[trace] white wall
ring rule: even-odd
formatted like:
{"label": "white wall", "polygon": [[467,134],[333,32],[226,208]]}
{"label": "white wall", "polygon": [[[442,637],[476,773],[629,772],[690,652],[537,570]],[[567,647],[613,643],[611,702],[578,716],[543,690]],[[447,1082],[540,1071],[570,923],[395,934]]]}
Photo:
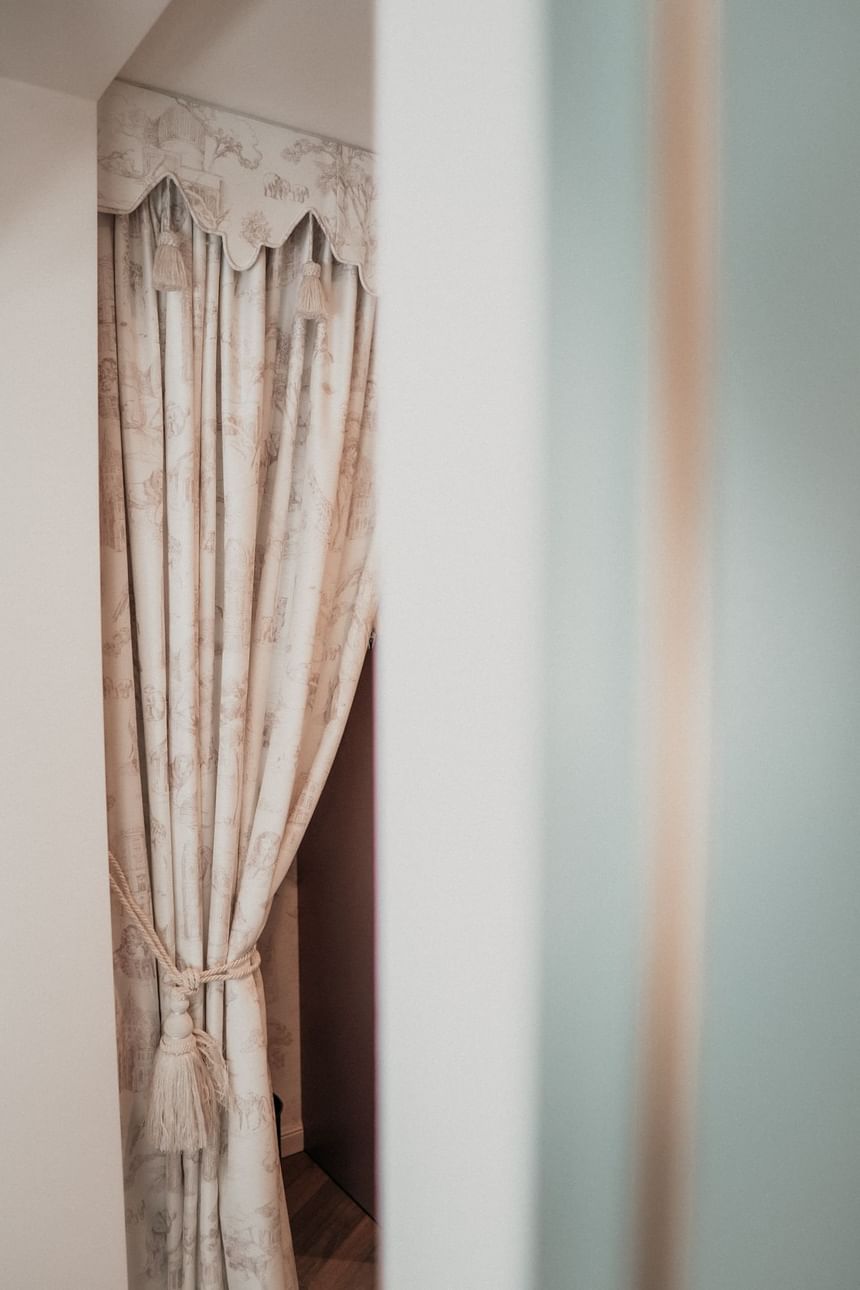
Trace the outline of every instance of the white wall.
{"label": "white wall", "polygon": [[3,1044],[0,1083],[0,1284],[20,1290],[86,1286],[88,1290],[120,1290],[126,1283],[105,830],[98,551],[95,102],[0,79],[0,426],[3,430],[0,481],[0,601],[3,617],[0,677],[0,771],[3,853],[0,923]]}
{"label": "white wall", "polygon": [[30,0],[25,4],[6,1],[0,8],[0,75],[94,99],[103,93],[118,69],[168,4],[168,0],[76,0],[72,5],[66,0]]}
{"label": "white wall", "polygon": [[226,106],[236,112],[257,116],[368,148],[373,146],[374,60],[374,0],[256,0],[247,4],[232,0],[173,0],[118,75],[121,79]]}
{"label": "white wall", "polygon": [[420,0],[382,0],[379,13],[379,145],[381,154],[383,286],[379,485],[383,581],[379,645],[379,834],[382,1228],[385,1290],[530,1290],[532,1276],[536,935],[535,922],[540,836],[538,790],[540,542],[538,487],[542,429],[541,269],[542,201],[538,7],[525,0],[424,3]]}

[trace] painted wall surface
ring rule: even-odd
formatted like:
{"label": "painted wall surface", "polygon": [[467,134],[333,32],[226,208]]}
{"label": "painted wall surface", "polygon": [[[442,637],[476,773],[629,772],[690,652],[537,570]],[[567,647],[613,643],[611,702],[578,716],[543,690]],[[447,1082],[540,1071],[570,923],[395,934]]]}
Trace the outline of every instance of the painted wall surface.
{"label": "painted wall surface", "polygon": [[3,465],[0,474],[0,601],[3,619],[0,676],[0,773],[3,849],[0,931],[4,1055],[0,1070],[0,1284],[22,1290],[84,1285],[89,1290],[120,1290],[126,1283],[105,819],[100,644],[96,364],[96,103],[0,79],[0,425]]}
{"label": "painted wall surface", "polygon": [[379,472],[382,575],[378,662],[378,831],[382,1227],[385,1284],[393,1290],[530,1290],[534,1200],[537,890],[540,853],[538,627],[542,557],[538,504],[542,425],[542,229],[540,8],[527,0],[424,3],[420,0],[382,0],[378,12],[378,139],[383,162],[380,243],[383,252]]}
{"label": "painted wall surface", "polygon": [[225,106],[235,111],[323,134],[365,148],[373,147],[374,53],[374,0],[258,0],[237,5],[236,0],[173,0],[120,72],[122,79]]}
{"label": "painted wall surface", "polygon": [[297,863],[294,863],[277,893],[259,945],[262,959],[261,969],[265,991],[269,1063],[273,1090],[282,1100],[281,1129],[281,1151],[284,1156],[303,1149],[303,1132],[301,1087],[300,1002],[299,955],[297,888]]}
{"label": "painted wall surface", "polygon": [[0,75],[94,99],[103,92],[124,61],[168,4],[168,0],[76,0],[73,5],[64,0],[28,0],[27,4],[8,2],[0,5]]}
{"label": "painted wall surface", "polygon": [[857,162],[859,8],[841,0],[765,0],[754,5],[730,0],[724,7],[722,299],[715,444],[714,777],[698,1156],[697,1215],[691,1281],[696,1290],[743,1286],[763,1290],[847,1290],[860,1280],[860,1011],[857,1006],[860,977],[860,500],[860,251],[860,171]]}
{"label": "painted wall surface", "polygon": [[373,724],[374,687],[372,654],[368,653],[338,752],[299,852],[299,946],[300,950],[302,1103],[305,1148],[315,1161],[371,1215],[376,1215],[375,1090],[375,936]]}

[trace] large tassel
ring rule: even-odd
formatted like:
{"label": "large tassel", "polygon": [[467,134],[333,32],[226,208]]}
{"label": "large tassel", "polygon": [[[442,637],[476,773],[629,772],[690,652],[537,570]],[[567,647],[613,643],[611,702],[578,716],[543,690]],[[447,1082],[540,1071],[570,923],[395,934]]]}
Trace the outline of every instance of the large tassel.
{"label": "large tassel", "polygon": [[158,1151],[170,1153],[195,1151],[214,1144],[217,1138],[221,1107],[226,1105],[229,1097],[226,1065],[219,1046],[207,1032],[195,1029],[188,1013],[189,1001],[182,993],[174,990],[169,1003],[170,1010],[164,1021],[161,1039],[155,1056],[146,1125],[147,1136]]}
{"label": "large tassel", "polygon": [[179,234],[170,229],[171,192],[169,183],[163,200],[162,209],[161,228],[158,237],[153,266],[153,284],[158,291],[171,291],[182,290],[188,285],[187,272],[181,250],[181,240]]}

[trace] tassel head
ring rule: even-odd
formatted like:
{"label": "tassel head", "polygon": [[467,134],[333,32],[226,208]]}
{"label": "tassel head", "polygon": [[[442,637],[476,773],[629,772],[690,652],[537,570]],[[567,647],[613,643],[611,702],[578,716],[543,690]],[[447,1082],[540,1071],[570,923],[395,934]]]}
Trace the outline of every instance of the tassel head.
{"label": "tassel head", "polygon": [[181,249],[181,240],[177,233],[165,228],[159,232],[153,267],[153,284],[158,291],[172,291],[183,290],[187,285],[187,273]]}
{"label": "tassel head", "polygon": [[297,316],[311,320],[325,320],[328,315],[325,294],[322,286],[320,265],[311,260],[304,265],[302,282],[299,287],[297,302]]}
{"label": "tassel head", "polygon": [[228,1102],[228,1080],[226,1068],[220,1048],[208,1033],[195,1029],[188,1011],[189,1003],[186,995],[176,990],[169,1001],[170,1010],[164,1019],[161,1039],[155,1056],[146,1125],[147,1134],[156,1149],[164,1153],[193,1152],[214,1144],[220,1120],[220,1108]]}

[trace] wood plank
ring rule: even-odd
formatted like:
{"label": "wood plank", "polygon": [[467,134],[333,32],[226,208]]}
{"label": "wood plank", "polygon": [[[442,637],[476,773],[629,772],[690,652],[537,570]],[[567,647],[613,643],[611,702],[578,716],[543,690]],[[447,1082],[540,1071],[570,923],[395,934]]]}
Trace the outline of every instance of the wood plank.
{"label": "wood plank", "polygon": [[375,1222],[308,1157],[303,1153],[281,1161],[300,1290],[377,1290],[376,1256],[377,1228]]}
{"label": "wood plank", "polygon": [[365,1214],[353,1230],[340,1245],[335,1256],[327,1260],[313,1277],[311,1284],[314,1290],[377,1290],[376,1251],[377,1228],[374,1222]]}
{"label": "wood plank", "polygon": [[287,1194],[295,1180],[310,1172],[313,1163],[304,1152],[292,1154],[281,1159],[281,1169]]}
{"label": "wood plank", "polygon": [[325,1173],[305,1153],[299,1153],[282,1160],[282,1173],[284,1180],[288,1210],[292,1221],[311,1198],[330,1181]]}

